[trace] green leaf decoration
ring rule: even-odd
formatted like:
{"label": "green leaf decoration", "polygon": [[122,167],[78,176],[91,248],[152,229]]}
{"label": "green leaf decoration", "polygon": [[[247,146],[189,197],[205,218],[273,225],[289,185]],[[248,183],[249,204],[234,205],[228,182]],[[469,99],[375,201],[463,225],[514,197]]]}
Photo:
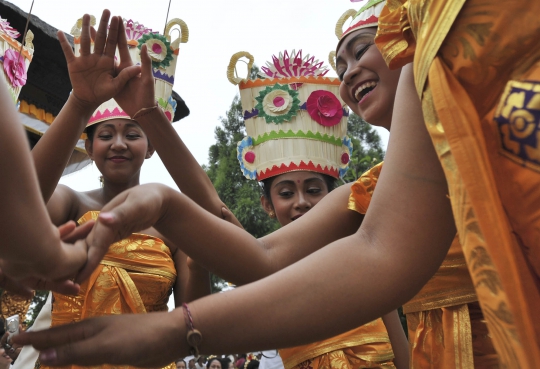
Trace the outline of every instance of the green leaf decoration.
{"label": "green leaf decoration", "polygon": [[[267,123],[274,123],[279,124],[290,121],[294,116],[296,116],[299,110],[300,102],[298,98],[298,92],[292,89],[287,85],[276,84],[276,85],[267,87],[264,90],[260,91],[259,96],[255,98],[258,103],[255,107],[258,111],[258,116],[264,118]],[[267,114],[264,109],[263,102],[266,95],[275,90],[282,90],[288,93],[292,99],[292,105],[287,113],[275,116]]]}
{"label": "green leaf decoration", "polygon": [[291,130],[287,131],[279,130],[279,132],[275,131],[270,132],[253,139],[253,146],[258,145],[265,142],[276,139],[291,138],[300,138],[311,139],[326,142],[338,146],[342,146],[342,139],[338,137],[330,136],[327,134],[322,135],[320,132],[314,133],[309,130],[306,134],[301,130],[295,133]]}
{"label": "green leaf decoration", "polygon": [[167,52],[165,58],[161,61],[156,61],[152,60],[152,65],[155,69],[168,67],[173,59],[173,52],[171,48],[170,43],[166,38],[166,37],[161,35],[157,33],[149,33],[142,36],[138,41],[138,47],[140,51],[143,44],[149,40],[154,39],[161,41],[166,47]]}

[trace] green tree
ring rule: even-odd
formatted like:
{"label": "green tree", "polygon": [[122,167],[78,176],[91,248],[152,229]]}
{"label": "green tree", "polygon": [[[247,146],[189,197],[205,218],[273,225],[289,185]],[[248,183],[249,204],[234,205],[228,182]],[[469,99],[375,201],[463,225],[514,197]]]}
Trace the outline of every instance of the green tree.
{"label": "green tree", "polygon": [[376,130],[370,125],[357,115],[352,112],[348,119],[348,134],[353,144],[353,153],[350,159],[349,169],[343,179],[344,182],[351,182],[355,181],[366,171],[375,165],[383,161],[385,152],[382,147],[381,139]]}

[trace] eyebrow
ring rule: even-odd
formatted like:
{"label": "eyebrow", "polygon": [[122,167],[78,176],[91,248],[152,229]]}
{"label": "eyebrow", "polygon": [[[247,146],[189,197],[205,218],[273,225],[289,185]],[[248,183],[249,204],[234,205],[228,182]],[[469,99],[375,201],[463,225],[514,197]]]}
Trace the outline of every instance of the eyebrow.
{"label": "eyebrow", "polygon": [[[282,181],[281,181],[272,186],[272,187],[276,187],[279,185],[291,184],[294,185],[295,183],[295,181],[291,180],[284,180]],[[308,183],[317,181],[324,182],[321,178],[317,177],[312,177],[303,181],[305,184],[306,182]]]}
{"label": "eyebrow", "polygon": [[[369,39],[371,41],[374,37],[376,35],[368,32],[363,32],[365,33],[360,33],[355,36],[350,40],[347,42],[346,49],[350,52],[355,43],[359,40],[363,38]],[[336,61],[336,66],[338,62],[343,60],[341,56],[337,56]]]}
{"label": "eyebrow", "polygon": [[[136,128],[140,128],[140,126],[138,124],[134,123],[129,123],[129,122],[125,124],[125,127],[129,127],[132,128],[132,127]],[[115,128],[115,125],[111,123],[103,123],[103,127]]]}

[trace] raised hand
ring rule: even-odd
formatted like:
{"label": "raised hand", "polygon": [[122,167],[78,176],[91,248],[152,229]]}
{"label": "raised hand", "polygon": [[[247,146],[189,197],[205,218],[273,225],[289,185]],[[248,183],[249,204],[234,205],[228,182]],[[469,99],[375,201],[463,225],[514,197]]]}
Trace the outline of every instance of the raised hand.
{"label": "raised hand", "polygon": [[[156,104],[154,86],[154,80],[152,70],[152,63],[145,44],[141,49],[141,74],[130,79],[122,90],[115,95],[115,99],[120,106],[126,113],[132,117],[141,109],[151,107]],[[119,75],[133,66],[130,54],[124,27],[122,21],[119,25],[118,40],[118,48],[121,59],[121,61],[117,67],[117,72]]]}
{"label": "raised hand", "polygon": [[[58,37],[67,62],[69,73],[74,95],[83,107],[93,111],[102,103],[114,97],[132,77],[137,76],[140,72],[140,67],[131,65],[124,67],[118,74],[115,68],[115,55],[119,32],[119,25],[124,25],[119,17],[112,17],[109,25],[110,11],[104,10],[95,36],[94,51],[91,50],[92,39],[89,15],[84,14],[80,39],[80,56],[76,57],[64,33],[59,30]],[[125,32],[122,26],[122,32],[125,40]]]}

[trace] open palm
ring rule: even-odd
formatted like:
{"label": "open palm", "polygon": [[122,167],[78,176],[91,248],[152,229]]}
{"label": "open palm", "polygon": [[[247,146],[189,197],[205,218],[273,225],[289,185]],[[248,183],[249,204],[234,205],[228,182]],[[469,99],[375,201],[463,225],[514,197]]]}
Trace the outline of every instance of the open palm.
{"label": "open palm", "polygon": [[[75,55],[64,34],[60,30],[58,37],[66,59],[74,96],[82,103],[90,108],[95,109],[102,103],[114,97],[124,86],[130,78],[139,74],[141,68],[132,65],[123,69],[117,74],[115,67],[115,52],[118,41],[119,25],[123,23],[119,17],[112,17],[108,33],[106,28],[109,24],[110,12],[106,9],[102,15],[97,33],[90,26],[90,16],[86,14],[83,18],[81,31],[79,57]],[[92,37],[94,41],[94,49],[91,50]]]}

